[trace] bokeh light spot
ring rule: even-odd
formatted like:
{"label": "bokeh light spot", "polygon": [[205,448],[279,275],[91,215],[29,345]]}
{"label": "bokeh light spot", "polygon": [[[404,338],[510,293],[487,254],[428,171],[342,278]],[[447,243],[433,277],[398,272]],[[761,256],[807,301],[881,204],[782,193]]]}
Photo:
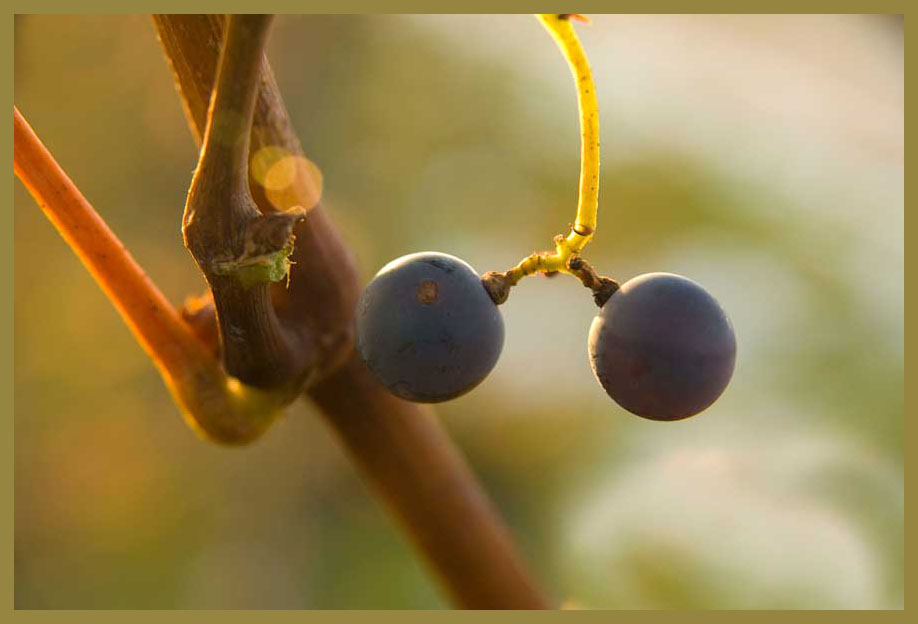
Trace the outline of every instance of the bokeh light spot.
{"label": "bokeh light spot", "polygon": [[267,146],[258,150],[251,158],[250,169],[252,177],[257,184],[262,187],[265,195],[271,205],[280,210],[285,210],[293,206],[302,206],[308,210],[318,203],[322,192],[322,176],[317,166],[303,156],[293,154],[281,146]]}

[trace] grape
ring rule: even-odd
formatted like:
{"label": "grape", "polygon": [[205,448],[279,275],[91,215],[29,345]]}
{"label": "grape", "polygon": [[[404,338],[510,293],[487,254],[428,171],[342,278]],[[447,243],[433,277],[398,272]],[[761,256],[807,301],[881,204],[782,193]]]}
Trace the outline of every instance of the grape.
{"label": "grape", "polygon": [[649,273],[630,280],[611,296],[592,323],[588,344],[589,355],[594,374],[609,396],[625,409],[643,418],[668,421],[686,418],[706,409],[722,394],[732,375],[735,363],[736,343],[732,325],[717,301],[699,284],[684,277],[668,273]]}
{"label": "grape", "polygon": [[417,402],[441,402],[463,394],[479,384],[493,368],[499,357],[504,342],[504,327],[501,313],[486,291],[479,276],[470,265],[455,257],[438,252],[422,252],[401,257],[384,266],[364,290],[357,307],[357,348],[368,367],[385,387],[400,397]]}

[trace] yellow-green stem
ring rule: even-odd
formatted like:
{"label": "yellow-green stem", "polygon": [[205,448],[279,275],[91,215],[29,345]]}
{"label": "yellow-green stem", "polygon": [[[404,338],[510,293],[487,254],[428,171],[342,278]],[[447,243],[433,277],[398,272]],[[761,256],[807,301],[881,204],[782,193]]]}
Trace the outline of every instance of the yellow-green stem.
{"label": "yellow-green stem", "polygon": [[569,65],[576,85],[580,118],[581,142],[581,168],[579,190],[579,198],[575,223],[566,239],[567,245],[573,253],[580,252],[589,241],[597,226],[600,154],[598,103],[591,71],[587,58],[571,22],[569,15],[549,14],[539,14],[538,18],[548,32],[552,35]]}
{"label": "yellow-green stem", "polygon": [[537,14],[538,19],[555,40],[571,69],[577,90],[581,135],[581,167],[578,205],[575,221],[568,235],[555,236],[555,251],[532,254],[504,274],[511,286],[527,275],[558,272],[577,274],[569,269],[569,260],[580,253],[593,236],[597,226],[600,154],[598,105],[591,70],[583,49],[570,20],[574,16],[567,14]]}

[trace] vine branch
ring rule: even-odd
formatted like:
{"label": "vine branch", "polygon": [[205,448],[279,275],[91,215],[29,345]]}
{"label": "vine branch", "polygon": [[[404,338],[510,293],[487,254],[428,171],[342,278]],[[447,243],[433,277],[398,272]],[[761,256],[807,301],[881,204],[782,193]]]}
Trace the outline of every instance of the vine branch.
{"label": "vine branch", "polygon": [[160,372],[189,425],[201,435],[217,442],[238,444],[249,442],[262,434],[280,413],[281,404],[276,396],[245,386],[227,375],[208,347],[196,337],[55,160],[18,110],[14,106],[14,171],[44,212],[112,302]]}
{"label": "vine branch", "polygon": [[286,280],[289,266],[287,258],[294,248],[293,226],[306,215],[300,206],[265,215],[259,213],[249,189],[249,151],[252,120],[260,82],[261,61],[272,17],[263,15],[239,15],[229,19],[214,92],[210,103],[199,162],[190,187],[183,220],[183,235],[187,246],[211,288],[222,340],[223,355],[228,372],[249,385],[278,391],[293,399],[315,366],[316,355],[311,333],[283,323],[274,311],[269,288],[270,283]]}
{"label": "vine branch", "polygon": [[[304,157],[266,60],[262,60],[262,81],[255,107],[250,153],[252,160],[249,182],[262,215],[298,205],[308,208],[308,217],[296,224],[289,289],[278,283],[272,284],[272,301],[280,318],[307,319],[319,349],[321,376],[308,385],[307,392],[381,499],[395,516],[457,606],[480,609],[548,609],[549,602],[529,574],[504,524],[457,449],[429,410],[394,397],[373,378],[353,348],[353,315],[361,285],[351,255],[319,202],[317,172]],[[193,136],[202,137],[223,31],[223,15],[154,15],[154,21],[182,97]],[[275,161],[293,163],[296,174],[293,182],[280,193],[254,173],[254,162],[265,152],[283,155]],[[207,335],[205,314],[195,316],[201,335]]]}
{"label": "vine branch", "polygon": [[[289,331],[303,332],[311,337],[317,362],[309,382],[314,383],[331,373],[348,360],[354,339],[352,316],[360,291],[357,269],[352,254],[334,230],[327,214],[320,204],[323,183],[318,168],[305,157],[266,58],[262,53],[260,76],[250,136],[249,188],[259,211],[266,215],[299,206],[306,209],[309,218],[296,222],[293,232],[297,242],[289,259],[293,265],[288,282],[279,281],[268,285],[275,315]],[[209,107],[216,76],[226,19],[222,14],[154,15],[153,19],[161,44],[171,68],[192,135],[199,143],[205,134]]]}
{"label": "vine branch", "polygon": [[[318,202],[321,185],[314,168],[304,159],[266,62],[262,60],[262,77],[251,135],[253,148],[270,148],[275,163],[292,159],[294,174],[289,184],[273,195],[265,186],[253,194],[263,215],[284,210],[284,201],[310,207],[309,218],[296,223],[297,250],[306,250],[292,271],[290,289],[272,283],[271,298],[279,318],[305,317],[319,348],[321,374],[311,385],[310,395],[380,496],[395,515],[458,606],[482,609],[538,609],[550,606],[518,556],[512,538],[456,448],[429,411],[392,396],[373,379],[355,353],[350,336],[353,309],[359,287],[352,259]],[[14,108],[14,171],[105,292],[158,368],[191,427],[212,440],[230,443],[248,442],[259,436],[276,417],[283,402],[276,393],[263,392],[227,375],[216,357],[220,346],[214,305],[207,296],[186,307],[183,321],[44,147],[18,110]],[[205,136],[207,107],[219,57],[224,17],[195,15],[159,16],[154,20],[175,73],[195,137]]]}

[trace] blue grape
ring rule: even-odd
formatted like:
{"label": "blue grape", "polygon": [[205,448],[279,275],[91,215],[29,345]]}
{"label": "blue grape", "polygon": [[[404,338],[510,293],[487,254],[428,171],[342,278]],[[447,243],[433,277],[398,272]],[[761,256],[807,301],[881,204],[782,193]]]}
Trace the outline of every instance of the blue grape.
{"label": "blue grape", "polygon": [[386,388],[398,396],[412,401],[429,403],[445,401],[466,393],[481,382],[495,366],[503,346],[504,326],[500,311],[486,291],[479,276],[470,265],[455,257],[438,252],[422,252],[401,257],[384,266],[363,291],[357,307],[357,348],[368,368]]}
{"label": "blue grape", "polygon": [[699,284],[684,277],[668,273],[651,273],[639,276],[625,283],[608,300],[592,323],[588,344],[589,355],[594,374],[609,396],[625,409],[639,416],[654,420],[672,421],[690,417],[707,408],[722,394],[732,376],[735,364],[736,342],[732,325],[717,301]]}

